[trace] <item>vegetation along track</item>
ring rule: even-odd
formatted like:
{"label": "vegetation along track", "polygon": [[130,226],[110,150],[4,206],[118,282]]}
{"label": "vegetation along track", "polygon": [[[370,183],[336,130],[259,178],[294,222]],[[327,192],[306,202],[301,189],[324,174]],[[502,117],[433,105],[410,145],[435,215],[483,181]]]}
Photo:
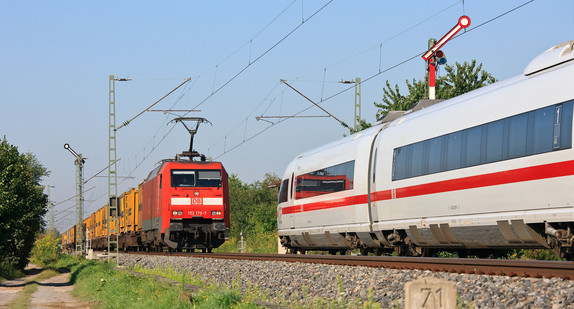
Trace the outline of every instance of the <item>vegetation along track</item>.
{"label": "vegetation along track", "polygon": [[475,259],[403,257],[359,256],[307,255],[279,254],[215,253],[208,254],[204,253],[128,252],[134,254],[166,255],[226,259],[294,262],[371,267],[379,267],[383,268],[439,271],[455,273],[480,274],[539,278],[543,277],[548,278],[555,277],[574,281],[574,262],[526,260]]}

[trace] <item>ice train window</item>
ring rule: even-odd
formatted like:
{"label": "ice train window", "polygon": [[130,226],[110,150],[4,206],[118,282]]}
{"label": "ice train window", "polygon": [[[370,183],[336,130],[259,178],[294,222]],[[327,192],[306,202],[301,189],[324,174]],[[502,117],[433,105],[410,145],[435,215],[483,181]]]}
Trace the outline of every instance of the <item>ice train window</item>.
{"label": "ice train window", "polygon": [[409,176],[412,177],[419,176],[423,174],[424,162],[424,153],[425,143],[419,143],[412,145],[412,146],[410,162],[410,167]]}
{"label": "ice train window", "polygon": [[522,114],[510,118],[509,123],[508,151],[508,158],[515,158],[525,156],[527,153],[527,136],[528,118],[528,114]]}
{"label": "ice train window", "polygon": [[395,148],[393,154],[392,181],[464,168],[560,150],[572,148],[573,106],[574,100],[550,106],[447,134],[419,142]]}
{"label": "ice train window", "polygon": [[461,167],[461,161],[462,139],[462,133],[461,131],[455,132],[448,135],[447,154],[447,170],[457,169]]}
{"label": "ice train window", "polygon": [[550,106],[545,108],[534,111],[533,138],[533,154],[537,154],[552,151],[553,131],[554,112],[555,106]]}
{"label": "ice train window", "polygon": [[442,155],[441,155],[443,144],[444,137],[437,137],[439,138],[434,138],[429,141],[428,152],[428,170],[427,170],[429,174],[435,173],[441,171],[441,161]]}
{"label": "ice train window", "polygon": [[407,178],[406,170],[407,160],[407,153],[409,149],[409,145],[404,147],[398,148],[394,150],[393,163],[394,161],[393,168],[393,179],[398,179]]}
{"label": "ice train window", "polygon": [[354,177],[354,165],[355,161],[350,161],[344,163],[321,169],[302,175],[296,177],[295,198],[298,199],[304,198],[353,189]]}
{"label": "ice train window", "polygon": [[482,126],[479,126],[466,130],[465,157],[465,166],[472,166],[480,164],[481,160],[481,154],[482,130]]}
{"label": "ice train window", "polygon": [[562,112],[560,130],[560,149],[567,149],[571,148],[572,144],[572,132],[573,110],[573,106],[572,102],[562,104]]}
{"label": "ice train window", "polygon": [[496,121],[486,125],[487,136],[486,141],[486,162],[494,162],[502,160],[503,146],[503,121]]}
{"label": "ice train window", "polygon": [[288,185],[289,179],[284,179],[281,183],[278,196],[278,203],[282,203],[287,201],[288,197]]}

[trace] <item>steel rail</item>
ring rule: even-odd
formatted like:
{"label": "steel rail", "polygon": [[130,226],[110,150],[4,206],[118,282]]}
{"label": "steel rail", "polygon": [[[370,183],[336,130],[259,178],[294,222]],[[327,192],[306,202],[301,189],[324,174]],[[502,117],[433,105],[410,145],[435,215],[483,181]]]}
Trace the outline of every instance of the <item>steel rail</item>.
{"label": "steel rail", "polygon": [[555,277],[574,281],[574,262],[554,261],[523,260],[481,259],[459,258],[396,257],[380,256],[361,256],[317,255],[271,254],[229,253],[168,253],[128,252],[132,254],[150,254],[205,258],[268,261],[280,261],[294,263],[313,263],[337,265],[416,270],[426,270],[440,272],[493,275],[540,278],[550,278]]}

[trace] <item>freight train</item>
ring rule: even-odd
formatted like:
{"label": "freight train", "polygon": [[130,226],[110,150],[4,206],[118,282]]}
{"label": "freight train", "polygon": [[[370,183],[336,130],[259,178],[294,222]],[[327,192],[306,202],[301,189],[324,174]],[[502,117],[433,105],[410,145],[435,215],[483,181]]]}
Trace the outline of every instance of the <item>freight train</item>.
{"label": "freight train", "polygon": [[427,256],[438,250],[456,250],[463,254],[486,255],[494,249],[523,248],[551,248],[563,258],[573,259],[574,225],[574,152],[572,148],[574,87],[574,40],[553,47],[531,61],[521,75],[492,84],[446,101],[423,101],[407,112],[391,112],[368,129],[299,155],[286,168],[279,191],[277,212],[279,241],[291,253],[320,250],[334,254],[358,248],[362,254],[396,253],[400,255]]}
{"label": "freight train", "polygon": [[[228,174],[220,162],[206,161],[205,157],[192,150],[194,131],[189,150],[173,159],[162,160],[139,186],[123,193],[118,199],[118,233],[110,235],[112,241],[117,239],[118,247],[123,250],[137,250],[160,251],[165,248],[175,251],[192,251],[199,249],[205,252],[210,252],[221,245],[228,239],[230,224],[230,210],[228,180]],[[94,250],[103,250],[108,248],[109,205],[105,205],[83,220],[83,239],[87,239]],[[65,250],[74,252],[75,248],[77,230],[75,226],[62,234],[62,242]],[[204,118],[185,118],[196,120]],[[192,160],[199,156],[201,160]]]}

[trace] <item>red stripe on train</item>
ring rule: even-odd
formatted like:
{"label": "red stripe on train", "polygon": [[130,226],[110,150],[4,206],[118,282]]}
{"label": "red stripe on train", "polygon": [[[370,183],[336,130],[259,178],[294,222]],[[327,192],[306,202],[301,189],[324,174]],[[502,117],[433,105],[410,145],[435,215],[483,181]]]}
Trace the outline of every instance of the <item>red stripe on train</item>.
{"label": "red stripe on train", "polygon": [[[561,162],[518,169],[481,175],[467,177],[443,181],[400,188],[396,189],[395,198],[402,198],[471,189],[506,184],[544,179],[574,175],[574,161]],[[368,203],[366,194],[318,202],[285,207],[282,210],[282,214],[290,214],[325,209],[348,206]],[[372,201],[379,201],[392,199],[392,190],[376,191],[371,194]]]}

